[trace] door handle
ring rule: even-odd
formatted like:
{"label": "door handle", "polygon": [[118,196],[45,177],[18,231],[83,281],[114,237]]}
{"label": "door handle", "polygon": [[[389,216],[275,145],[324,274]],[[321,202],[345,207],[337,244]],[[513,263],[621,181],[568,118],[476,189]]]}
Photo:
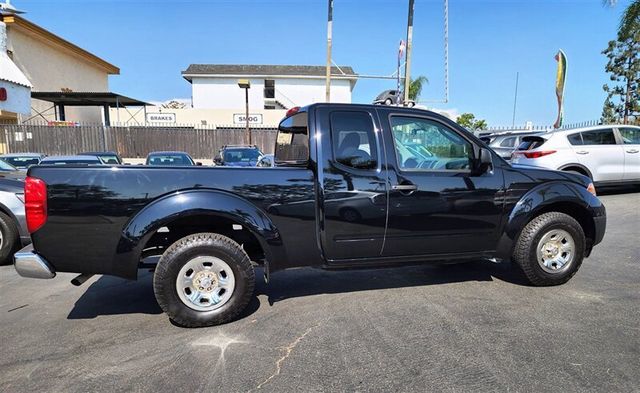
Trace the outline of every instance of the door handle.
{"label": "door handle", "polygon": [[400,184],[396,185],[393,185],[392,188],[394,190],[404,192],[416,191],[418,187],[416,186],[418,185],[410,184]]}
{"label": "door handle", "polygon": [[640,152],[640,151],[636,149],[632,149],[630,150],[626,150],[627,153],[636,153]]}
{"label": "door handle", "polygon": [[587,151],[579,151],[575,152],[578,154],[585,155],[590,153]]}

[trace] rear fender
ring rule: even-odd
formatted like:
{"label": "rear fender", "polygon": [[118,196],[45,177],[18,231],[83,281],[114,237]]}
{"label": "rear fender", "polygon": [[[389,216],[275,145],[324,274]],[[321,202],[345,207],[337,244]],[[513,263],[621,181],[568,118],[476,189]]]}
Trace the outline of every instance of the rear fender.
{"label": "rear fender", "polygon": [[604,208],[600,200],[587,191],[586,188],[577,184],[564,181],[556,181],[541,184],[533,188],[523,195],[512,210],[509,215],[502,234],[497,245],[496,257],[502,259],[510,259],[516,242],[519,235],[524,226],[541,212],[550,209],[554,204],[565,203],[569,203],[574,204],[588,211],[591,216],[596,216],[604,213]]}
{"label": "rear fender", "polygon": [[140,259],[144,246],[157,230],[178,219],[193,216],[201,216],[222,217],[235,221],[251,232],[258,239],[268,261],[281,261],[285,256],[280,235],[278,231],[269,218],[263,211],[249,201],[228,192],[215,190],[192,190],[175,192],[158,199],[147,206],[130,219],[123,229],[113,265],[115,270],[114,274],[133,279],[137,277],[137,271]]}

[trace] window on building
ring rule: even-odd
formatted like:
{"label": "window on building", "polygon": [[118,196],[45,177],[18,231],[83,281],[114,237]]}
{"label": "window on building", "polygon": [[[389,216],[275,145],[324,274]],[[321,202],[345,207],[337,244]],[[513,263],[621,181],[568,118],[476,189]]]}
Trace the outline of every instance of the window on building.
{"label": "window on building", "polygon": [[265,104],[264,107],[265,110],[275,110],[276,108],[276,106],[272,104]]}
{"label": "window on building", "polygon": [[375,169],[377,166],[377,148],[373,122],[371,116],[366,112],[333,112],[331,115],[331,136],[335,160],[341,164],[358,169]]}
{"label": "window on building", "polygon": [[275,80],[270,80],[268,79],[264,81],[264,98],[273,99],[275,99]]}

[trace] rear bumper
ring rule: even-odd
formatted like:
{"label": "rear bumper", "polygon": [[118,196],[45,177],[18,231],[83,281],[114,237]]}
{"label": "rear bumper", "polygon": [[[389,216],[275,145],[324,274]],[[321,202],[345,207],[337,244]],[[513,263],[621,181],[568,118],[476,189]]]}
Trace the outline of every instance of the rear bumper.
{"label": "rear bumper", "polygon": [[35,252],[32,245],[28,245],[19,251],[14,256],[14,266],[18,274],[23,277],[31,278],[50,279],[56,276],[55,270],[53,268],[47,261]]}

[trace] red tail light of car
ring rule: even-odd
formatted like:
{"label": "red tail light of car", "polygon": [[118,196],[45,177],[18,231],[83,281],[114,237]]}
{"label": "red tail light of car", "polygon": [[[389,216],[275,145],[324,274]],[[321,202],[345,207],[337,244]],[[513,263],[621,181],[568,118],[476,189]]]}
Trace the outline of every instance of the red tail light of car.
{"label": "red tail light of car", "polygon": [[523,156],[530,159],[540,158],[541,157],[552,154],[556,152],[556,150],[549,150],[545,151],[536,151],[532,152],[522,151],[512,152],[512,157],[519,155]]}
{"label": "red tail light of car", "polygon": [[24,195],[25,203],[25,211],[27,226],[30,233],[33,233],[43,226],[47,220],[47,191],[45,182],[40,179],[32,177],[27,177],[25,181],[25,191]]}

